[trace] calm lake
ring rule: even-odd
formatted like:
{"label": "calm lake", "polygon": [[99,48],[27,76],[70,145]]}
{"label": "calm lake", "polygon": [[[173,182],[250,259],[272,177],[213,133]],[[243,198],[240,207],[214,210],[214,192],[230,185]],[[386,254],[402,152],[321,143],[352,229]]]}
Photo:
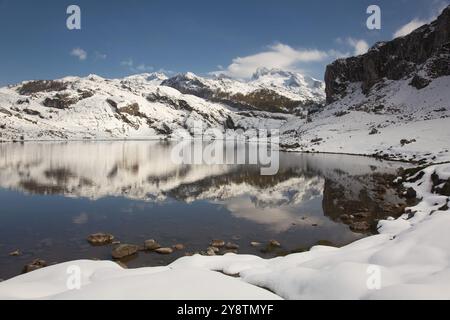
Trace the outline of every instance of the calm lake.
{"label": "calm lake", "polygon": [[[238,253],[258,255],[267,258],[305,250],[318,243],[341,246],[375,232],[377,219],[400,214],[405,203],[388,185],[402,164],[377,160],[371,158],[340,155],[280,153],[280,168],[276,176],[261,176],[258,165],[182,165],[171,162],[171,151],[174,145],[167,142],[129,141],[123,142],[11,143],[0,145],[0,278],[5,279],[20,274],[24,265],[39,257],[51,264],[77,259],[111,259],[112,245],[93,247],[85,240],[90,234],[100,232],[112,233],[121,243],[142,245],[146,239],[154,239],[167,248],[179,243],[186,247],[167,256],[151,252],[142,252],[123,261],[130,267],[165,265],[184,255],[205,251],[213,239],[219,239],[239,245]],[[364,221],[371,226],[371,230],[354,230],[351,223]],[[272,238],[281,243],[281,247],[268,251],[266,245]],[[357,215],[349,220],[342,218],[344,214]],[[15,250],[21,251],[19,256],[9,256]],[[250,242],[260,242],[261,246],[252,246]]]}

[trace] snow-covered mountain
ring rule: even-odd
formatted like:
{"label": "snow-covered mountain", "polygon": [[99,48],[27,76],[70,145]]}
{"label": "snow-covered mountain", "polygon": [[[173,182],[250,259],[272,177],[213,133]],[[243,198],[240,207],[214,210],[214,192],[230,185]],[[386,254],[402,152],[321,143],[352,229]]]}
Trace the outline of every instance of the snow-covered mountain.
{"label": "snow-covered mountain", "polygon": [[224,127],[228,117],[232,112],[224,105],[207,101],[191,95],[185,95],[174,89],[159,84],[166,78],[161,74],[143,74],[120,79],[106,79],[93,75],[83,78],[71,77],[50,81],[30,81],[0,89],[0,132],[2,140],[37,139],[106,139],[167,137],[178,129],[190,129],[194,120],[199,120],[209,127]]}
{"label": "snow-covered mountain", "polygon": [[304,107],[320,106],[324,103],[325,97],[325,87],[323,82],[298,73],[276,69],[258,68],[251,79],[247,81],[241,81],[221,75],[211,78],[206,78],[200,77],[192,73],[181,74],[162,82],[162,84],[176,89],[183,93],[195,95],[213,101],[218,101],[239,109],[243,109],[258,110],[276,112],[287,112],[292,113]]}
{"label": "snow-covered mountain", "polygon": [[[246,128],[271,128],[278,127],[294,116],[285,112],[302,107],[318,106],[325,100],[323,83],[294,73],[277,70],[260,70],[250,82],[220,78],[211,79],[198,77],[191,73],[176,76],[170,79],[162,73],[140,74],[120,79],[107,79],[94,75],[83,77],[67,77],[63,79],[28,81],[0,89],[0,140],[96,139],[151,138],[174,138],[178,130],[192,131],[194,120],[202,121],[206,127],[226,129],[238,126]],[[210,94],[202,94],[203,90],[209,90]]]}

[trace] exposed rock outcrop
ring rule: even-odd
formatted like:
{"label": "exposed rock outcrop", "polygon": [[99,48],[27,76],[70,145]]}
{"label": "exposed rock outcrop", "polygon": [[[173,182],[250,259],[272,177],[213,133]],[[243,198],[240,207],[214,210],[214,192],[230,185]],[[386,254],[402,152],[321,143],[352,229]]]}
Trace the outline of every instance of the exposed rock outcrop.
{"label": "exposed rock outcrop", "polygon": [[331,103],[341,98],[347,94],[348,85],[352,83],[361,82],[363,92],[368,93],[374,85],[380,83],[385,79],[392,80],[398,80],[412,77],[411,85],[419,89],[426,87],[431,79],[450,74],[450,5],[442,13],[434,22],[419,28],[408,35],[400,37],[388,42],[382,42],[375,44],[366,54],[345,59],[340,59],[327,66],[325,77],[327,102]]}

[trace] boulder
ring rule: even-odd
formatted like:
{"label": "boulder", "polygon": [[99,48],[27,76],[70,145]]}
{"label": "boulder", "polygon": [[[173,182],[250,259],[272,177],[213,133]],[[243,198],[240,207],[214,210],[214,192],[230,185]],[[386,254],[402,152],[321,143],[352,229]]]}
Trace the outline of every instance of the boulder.
{"label": "boulder", "polygon": [[151,251],[153,251],[162,247],[161,246],[159,243],[152,239],[149,240],[146,240],[144,243],[144,250]]}
{"label": "boulder", "polygon": [[98,246],[109,244],[110,244],[113,242],[114,238],[114,236],[110,234],[106,233],[96,233],[88,236],[87,240],[91,245]]}
{"label": "boulder", "polygon": [[221,240],[213,240],[210,245],[212,247],[221,248],[225,246],[225,241]]}
{"label": "boulder", "polygon": [[171,247],[175,250],[182,250],[186,247],[182,244],[176,244]]}
{"label": "boulder", "polygon": [[173,249],[171,248],[159,248],[154,251],[160,254],[171,254],[173,253]]}
{"label": "boulder", "polygon": [[23,270],[22,268],[22,273],[26,273],[30,272],[46,267],[47,265],[46,261],[45,261],[41,259],[35,259],[30,263],[24,266]]}
{"label": "boulder", "polygon": [[229,242],[225,245],[226,249],[232,250],[236,250],[239,249],[239,245]]}
{"label": "boulder", "polygon": [[281,247],[280,241],[279,243],[277,240],[270,240],[269,243],[270,246],[275,247]]}
{"label": "boulder", "polygon": [[139,248],[137,245],[126,244],[122,244],[113,249],[112,253],[112,257],[115,259],[121,259],[135,254],[138,252]]}

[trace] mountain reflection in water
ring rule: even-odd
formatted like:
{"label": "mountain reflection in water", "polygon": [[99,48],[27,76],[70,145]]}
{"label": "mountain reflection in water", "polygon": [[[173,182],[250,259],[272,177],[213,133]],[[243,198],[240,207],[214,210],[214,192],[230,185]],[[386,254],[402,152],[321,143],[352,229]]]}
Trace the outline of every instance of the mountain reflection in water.
{"label": "mountain reflection in water", "polygon": [[[219,238],[240,244],[239,253],[251,253],[269,257],[309,247],[317,242],[341,245],[351,242],[375,230],[377,219],[402,213],[404,204],[387,182],[392,180],[400,164],[363,157],[338,155],[280,153],[280,170],[275,176],[261,176],[258,165],[179,165],[171,162],[171,151],[174,145],[168,142],[124,141],[118,142],[81,142],[0,144],[0,199],[3,205],[0,211],[0,278],[12,276],[20,264],[38,256],[47,260],[60,262],[80,258],[110,259],[111,247],[92,248],[84,241],[89,234],[100,231],[110,232],[123,242],[140,244],[146,239],[154,238],[168,245],[182,241],[190,253],[204,250],[212,239]],[[130,267],[164,264],[184,255],[185,251],[174,253],[171,257],[143,254],[129,262]],[[266,253],[263,249],[250,246],[251,241],[265,242],[275,238],[283,244],[283,251]],[[349,227],[356,221],[366,221],[372,229],[354,232]],[[19,248],[24,254],[16,258],[8,257],[8,253]],[[345,215],[357,215],[353,220],[343,219]]]}

